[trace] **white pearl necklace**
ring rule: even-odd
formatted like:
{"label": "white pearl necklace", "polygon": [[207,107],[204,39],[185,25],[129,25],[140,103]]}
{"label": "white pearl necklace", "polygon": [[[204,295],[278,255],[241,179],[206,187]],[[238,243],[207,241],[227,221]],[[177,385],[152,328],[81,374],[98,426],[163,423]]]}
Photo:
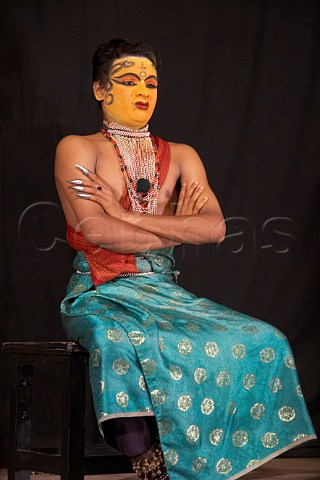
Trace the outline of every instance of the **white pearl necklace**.
{"label": "white pearl necklace", "polygon": [[[132,129],[110,121],[106,127],[108,133],[112,139],[118,154],[120,158],[120,166],[125,179],[127,188],[133,211],[143,213],[157,214],[158,195],[160,187],[159,183],[160,179],[159,168],[155,153],[155,149],[148,130],[148,125],[140,129]],[[147,193],[137,189],[137,182],[144,178],[144,184],[149,186]]]}

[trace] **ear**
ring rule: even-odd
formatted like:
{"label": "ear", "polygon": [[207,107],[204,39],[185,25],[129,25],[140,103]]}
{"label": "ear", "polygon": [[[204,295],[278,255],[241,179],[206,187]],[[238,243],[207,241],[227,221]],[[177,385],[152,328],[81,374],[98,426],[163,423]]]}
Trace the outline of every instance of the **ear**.
{"label": "ear", "polygon": [[103,101],[104,99],[105,94],[105,90],[103,86],[101,85],[100,81],[95,81],[93,84],[93,92],[95,97],[97,101]]}

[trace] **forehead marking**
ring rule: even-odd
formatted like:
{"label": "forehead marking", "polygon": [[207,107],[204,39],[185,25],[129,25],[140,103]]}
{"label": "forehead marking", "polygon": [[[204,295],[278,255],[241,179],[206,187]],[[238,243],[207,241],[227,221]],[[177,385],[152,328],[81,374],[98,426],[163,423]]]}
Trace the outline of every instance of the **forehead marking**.
{"label": "forehead marking", "polygon": [[140,74],[140,76],[141,78],[146,77],[146,72],[145,71],[141,71]]}
{"label": "forehead marking", "polygon": [[123,68],[129,68],[135,65],[135,62],[133,61],[124,60],[124,61],[119,62],[113,65],[111,73],[111,75],[113,75],[117,73]]}

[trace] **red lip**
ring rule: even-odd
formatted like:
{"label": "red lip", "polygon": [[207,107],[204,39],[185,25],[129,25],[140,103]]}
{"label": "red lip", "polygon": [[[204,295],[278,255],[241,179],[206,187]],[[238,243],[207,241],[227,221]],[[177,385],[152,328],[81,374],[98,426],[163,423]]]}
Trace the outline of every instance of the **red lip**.
{"label": "red lip", "polygon": [[136,102],[135,105],[138,109],[145,110],[147,110],[149,106],[149,103],[147,102]]}

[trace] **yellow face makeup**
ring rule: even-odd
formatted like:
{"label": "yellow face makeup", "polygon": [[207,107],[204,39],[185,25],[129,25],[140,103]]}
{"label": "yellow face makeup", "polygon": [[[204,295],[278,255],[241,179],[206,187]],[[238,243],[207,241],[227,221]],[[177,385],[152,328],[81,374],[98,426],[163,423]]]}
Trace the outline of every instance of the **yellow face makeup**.
{"label": "yellow face makeup", "polygon": [[144,57],[124,57],[114,61],[111,70],[109,80],[105,88],[104,97],[102,104],[104,115],[108,121],[112,121],[130,128],[138,129],[143,127],[147,124],[151,117],[155,108],[157,99],[157,73],[155,68],[151,61]]}

